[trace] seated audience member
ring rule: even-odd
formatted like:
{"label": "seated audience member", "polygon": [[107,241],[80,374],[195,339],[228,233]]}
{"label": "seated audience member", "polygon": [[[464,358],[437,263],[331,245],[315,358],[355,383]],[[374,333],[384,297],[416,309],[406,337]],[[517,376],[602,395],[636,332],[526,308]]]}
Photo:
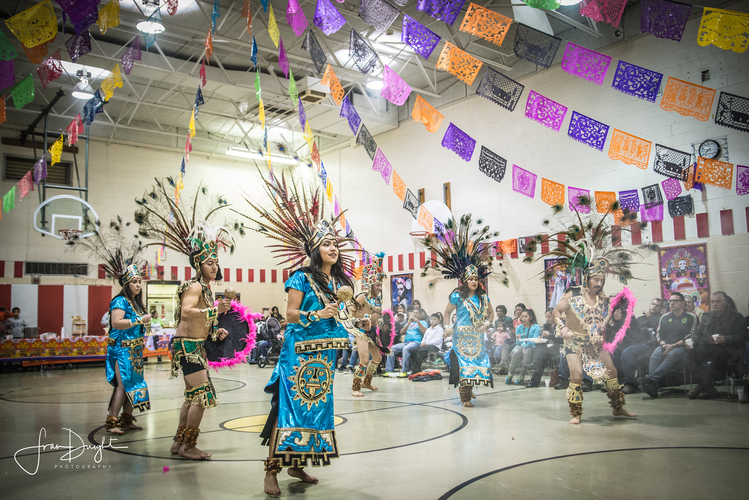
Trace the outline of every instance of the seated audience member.
{"label": "seated audience member", "polygon": [[16,307],[13,307],[11,313],[12,311],[12,316],[5,321],[5,335],[11,335],[15,338],[23,338],[24,334],[24,330],[27,326],[25,320],[20,318],[20,308]]}
{"label": "seated audience member", "polygon": [[[622,393],[631,394],[639,392],[640,388],[637,379],[637,370],[644,374],[647,367],[653,349],[651,333],[642,330],[639,326],[640,322],[633,319],[622,342],[618,345],[612,356],[618,374],[619,382],[623,384]],[[626,313],[624,303],[620,302],[612,313],[606,325],[607,332],[612,331],[609,341],[613,341],[616,334],[623,326]],[[649,318],[660,317],[660,302],[652,301],[651,308],[657,308],[657,313],[653,313]],[[646,324],[651,320],[645,319]]]}
{"label": "seated audience member", "polygon": [[402,328],[400,333],[405,335],[405,340],[401,343],[395,344],[391,349],[391,354],[387,357],[386,368],[386,372],[394,372],[395,360],[397,355],[402,354],[402,364],[401,371],[405,372],[409,371],[409,359],[412,350],[420,347],[424,334],[428,327],[426,320],[426,312],[422,309],[418,309],[409,313],[409,320]]}
{"label": "seated audience member", "polygon": [[400,312],[396,314],[395,319],[395,325],[396,339],[394,340],[398,341],[399,332],[401,331],[403,327],[406,323],[406,318],[405,313],[400,313]]}
{"label": "seated audience member", "polygon": [[[692,337],[693,343],[693,349],[688,352],[686,359],[694,380],[698,383],[697,387],[688,393],[690,399],[707,399],[715,397],[718,393],[714,386],[714,381],[724,379],[729,360],[739,360],[743,353],[747,339],[747,330],[745,321],[737,310],[733,301],[725,292],[717,291],[712,294],[710,312],[704,313],[701,321]],[[709,361],[709,366],[704,366]]]}
{"label": "seated audience member", "polygon": [[637,320],[638,325],[644,333],[651,334],[653,338],[658,327],[661,315],[662,299],[658,298],[655,298],[651,300],[648,310],[643,313]]}
{"label": "seated audience member", "polygon": [[499,363],[501,358],[501,352],[505,341],[510,339],[510,333],[506,331],[504,324],[501,323],[497,325],[496,330],[492,334],[493,348],[490,352],[492,353],[490,357],[490,361],[492,365]]}
{"label": "seated audience member", "polygon": [[526,310],[526,306],[522,303],[518,303],[515,307],[514,312],[513,324],[513,328],[515,328],[520,324],[523,322],[520,320],[520,316],[523,311]]}
{"label": "seated audience member", "polygon": [[273,340],[277,339],[281,329],[280,323],[276,318],[272,316],[269,308],[262,308],[263,318],[258,325],[256,337],[256,347],[253,349],[252,358],[249,363],[254,365],[260,357],[266,358],[268,354],[268,350]]}
{"label": "seated audience member", "polygon": [[347,349],[341,349],[340,364],[338,370],[342,372],[346,370],[346,367],[350,358],[352,349],[356,351],[355,344],[355,337],[349,333],[349,344]]}
{"label": "seated audience member", "polygon": [[693,313],[697,316],[698,322],[701,321],[702,315],[704,313],[703,309],[696,306],[694,299],[691,295],[684,296],[686,311]]}
{"label": "seated audience member", "polygon": [[[560,349],[563,345],[563,339],[556,336],[554,323],[552,314],[554,309],[549,307],[545,312],[545,317],[546,321],[541,330],[541,337],[547,339],[548,342],[539,344],[534,348],[534,355],[533,362],[534,372],[529,383],[526,387],[531,388],[539,386],[543,374],[544,368],[548,362],[559,356]],[[550,371],[550,385],[553,386],[558,383],[557,371]]]}
{"label": "seated audience member", "polygon": [[505,332],[509,333],[513,331],[513,319],[507,316],[507,308],[503,305],[498,305],[495,309],[496,314],[495,316],[494,327],[498,329],[500,324],[503,325]]}
{"label": "seated audience member", "polygon": [[[745,345],[744,352],[743,364],[744,372],[744,379],[740,382],[744,384],[744,394],[740,401],[741,404],[749,404],[749,341],[747,341]],[[749,316],[745,317],[746,328],[749,330]]]}
{"label": "seated audience member", "polygon": [[540,337],[540,327],[538,326],[535,314],[532,309],[524,309],[520,315],[521,324],[517,325],[515,329],[516,340],[517,344],[512,353],[509,372],[505,380],[506,385],[511,383],[518,364],[522,363],[521,373],[519,378],[515,382],[516,385],[521,385],[528,370],[532,366],[535,344],[531,339]]}
{"label": "seated audience member", "polygon": [[421,371],[422,365],[430,353],[438,353],[442,345],[445,331],[440,323],[440,313],[431,314],[430,321],[430,326],[425,332],[420,346],[412,350],[410,359],[412,372],[416,373]]}
{"label": "seated audience member", "polygon": [[649,374],[646,378],[643,385],[643,391],[653,398],[658,398],[658,383],[670,370],[683,361],[687,351],[685,340],[693,334],[698,323],[697,315],[686,311],[684,297],[680,292],[672,292],[669,301],[670,312],[661,317],[657,332],[658,345],[650,357]]}
{"label": "seated audience member", "polygon": [[[569,385],[569,366],[563,349],[560,354],[558,376],[558,383],[554,385],[554,389],[559,390],[567,389]],[[586,371],[583,371],[583,375],[582,388],[583,392],[588,392],[592,391],[593,385],[593,381]]]}

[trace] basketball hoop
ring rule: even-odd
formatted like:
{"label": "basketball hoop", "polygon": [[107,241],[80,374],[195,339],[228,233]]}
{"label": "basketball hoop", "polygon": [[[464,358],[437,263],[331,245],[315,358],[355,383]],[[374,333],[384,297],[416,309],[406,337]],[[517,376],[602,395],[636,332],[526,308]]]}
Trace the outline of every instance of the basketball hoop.
{"label": "basketball hoop", "polygon": [[72,241],[78,236],[82,235],[82,230],[74,229],[58,229],[58,233],[61,237],[63,241],[68,242]]}
{"label": "basketball hoop", "polygon": [[423,241],[426,238],[434,234],[427,231],[421,230],[423,231],[411,231],[409,234],[413,241],[416,252],[421,252],[426,250],[427,248]]}

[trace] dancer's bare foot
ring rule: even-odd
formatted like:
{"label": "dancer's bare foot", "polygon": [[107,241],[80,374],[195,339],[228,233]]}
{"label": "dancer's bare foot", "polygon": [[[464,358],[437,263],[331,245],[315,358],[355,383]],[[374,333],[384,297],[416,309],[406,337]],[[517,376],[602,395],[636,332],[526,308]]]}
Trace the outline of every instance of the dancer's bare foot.
{"label": "dancer's bare foot", "polygon": [[111,429],[106,429],[106,432],[111,434],[122,435],[125,433],[120,429],[117,427],[115,427]]}
{"label": "dancer's bare foot", "polygon": [[570,424],[577,425],[581,423],[581,416],[576,416],[569,420],[569,422]]}
{"label": "dancer's bare foot", "polygon": [[357,397],[362,397],[365,395],[360,391],[352,390],[352,396]]}
{"label": "dancer's bare foot", "polygon": [[178,453],[181,457],[194,460],[203,460],[212,456],[212,454],[204,452],[200,450],[194,446],[188,447],[183,444],[180,449]]}
{"label": "dancer's bare foot", "polygon": [[361,387],[364,388],[374,391],[378,391],[379,390],[378,387],[375,386],[370,384],[366,385],[363,384]]}
{"label": "dancer's bare foot", "polygon": [[299,478],[304,482],[314,484],[318,483],[318,478],[311,476],[305,472],[303,468],[288,468],[288,474],[293,477]]}
{"label": "dancer's bare foot", "polygon": [[280,496],[281,492],[279,486],[278,487],[277,475],[276,473],[266,472],[264,480],[264,490],[265,494],[276,497]]}
{"label": "dancer's bare foot", "polygon": [[616,409],[611,412],[615,416],[638,417],[636,413],[630,412],[623,408],[617,410]]}
{"label": "dancer's bare foot", "polygon": [[176,441],[174,441],[170,449],[170,453],[173,454],[178,454],[182,444]]}
{"label": "dancer's bare foot", "polygon": [[121,425],[120,427],[125,430],[141,430],[144,428],[141,426],[139,426],[133,423],[129,425]]}
{"label": "dancer's bare foot", "polygon": [[463,401],[463,406],[466,407],[474,407],[473,403],[469,401],[465,401],[464,403]]}

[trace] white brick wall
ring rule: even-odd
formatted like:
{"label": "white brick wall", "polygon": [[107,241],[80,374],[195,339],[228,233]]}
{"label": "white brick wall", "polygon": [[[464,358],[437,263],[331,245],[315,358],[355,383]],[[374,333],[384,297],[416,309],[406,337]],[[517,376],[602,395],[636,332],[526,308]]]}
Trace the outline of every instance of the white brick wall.
{"label": "white brick wall", "polygon": [[[521,80],[527,89],[513,114],[476,95],[440,109],[446,119],[438,132],[430,135],[422,125],[406,119],[398,129],[376,137],[379,146],[412,191],[425,188],[427,199],[441,199],[443,182],[451,182],[453,212],[457,215],[470,212],[487,220],[503,239],[531,235],[541,230],[540,221],[550,213],[540,198],[541,177],[581,188],[608,191],[633,189],[664,180],[660,175],[608,159],[608,141],[602,154],[567,137],[566,133],[572,109],[610,125],[609,137],[615,128],[682,151],[691,151],[691,144],[711,137],[728,136],[730,159],[733,164],[749,164],[749,135],[697,119],[660,110],[660,97],[654,105],[610,88],[618,58],[664,73],[664,86],[669,75],[700,84],[701,71],[709,68],[711,79],[703,85],[739,95],[749,96],[749,56],[695,44],[699,18],[689,22],[681,43],[658,39],[648,35],[602,51],[614,59],[602,87],[563,72],[558,66]],[[415,251],[409,236],[411,219],[389,186],[385,186],[363,148],[346,147],[322,156],[336,192],[359,239],[369,250],[394,255]],[[90,201],[105,221],[118,214],[130,219],[135,208],[133,200],[151,186],[153,178],[177,174],[182,155],[148,148],[91,143]],[[710,227],[709,251],[712,287],[732,294],[743,311],[749,294],[749,259],[745,249],[749,239],[744,209],[749,198],[736,196],[735,192],[708,187],[704,195],[695,194],[697,212],[708,212]],[[0,260],[87,261],[86,256],[63,253],[60,241],[42,237],[31,228],[31,218],[38,201],[34,192],[0,221]],[[238,241],[237,253],[221,257],[222,267],[243,268],[243,283],[231,283],[253,308],[275,304],[284,309],[283,285],[270,283],[270,270],[276,263],[265,247],[268,241],[252,233]],[[241,196],[244,191],[256,200],[264,200],[253,163],[206,157],[194,154],[187,166],[186,196],[201,178],[213,192],[223,192],[240,212],[251,213]],[[521,301],[538,310],[544,309],[543,287],[537,275],[542,264],[524,265],[519,258],[506,265],[512,281],[510,289],[492,283],[489,293],[494,304],[504,303],[509,308]],[[525,102],[530,88],[570,108],[559,134],[524,117]],[[478,141],[473,159],[468,164],[441,146],[442,135],[451,121]],[[453,283],[440,283],[431,291],[416,269],[416,296],[429,311],[443,310]],[[508,173],[500,185],[477,171],[481,144],[508,160]],[[645,280],[630,285],[643,304],[658,292],[656,261],[654,255],[637,271]],[[535,200],[511,191],[511,168],[514,163],[539,175]],[[720,209],[733,208],[737,236],[720,236]],[[188,260],[169,251],[165,269],[178,265],[180,277]],[[667,215],[662,225],[665,244],[673,243],[673,224]],[[686,219],[687,242],[696,240],[696,220]],[[31,156],[31,150],[1,146],[0,152]],[[255,269],[255,284],[247,284],[247,268]],[[260,267],[268,270],[265,284],[258,283]],[[735,10],[749,11],[749,1],[732,6]],[[314,179],[312,170],[300,168],[306,180]],[[43,283],[74,282],[45,277]],[[2,194],[14,184],[2,182]],[[619,290],[619,284],[609,284],[609,292]],[[8,277],[3,282],[29,282]],[[17,137],[17,133],[5,130],[3,134]],[[146,254],[153,261],[154,249]]]}

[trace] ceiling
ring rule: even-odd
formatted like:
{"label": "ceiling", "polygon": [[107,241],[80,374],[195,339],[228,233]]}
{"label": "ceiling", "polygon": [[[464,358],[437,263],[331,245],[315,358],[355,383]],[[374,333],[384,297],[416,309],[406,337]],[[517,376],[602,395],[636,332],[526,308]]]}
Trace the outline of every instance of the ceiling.
{"label": "ceiling", "polygon": [[[457,30],[463,17],[462,12],[452,27],[417,10],[417,0],[408,0],[407,6],[398,8],[443,38],[426,62],[400,41],[402,14],[397,17],[387,32],[379,32],[358,17],[359,0],[334,4],[348,22],[337,32],[327,37],[316,27],[312,27],[344,89],[352,94],[354,104],[373,136],[394,128],[410,114],[407,104],[398,108],[379,97],[379,91],[365,90],[367,81],[381,78],[382,63],[390,65],[415,91],[437,108],[473,94],[480,75],[471,89],[449,73],[434,69],[445,41],[453,43],[509,77],[518,80],[542,69],[515,56],[512,45],[516,22],[500,47]],[[163,8],[163,22],[166,30],[147,51],[142,37],[143,54],[129,75],[123,74],[124,88],[115,89],[114,95],[91,127],[91,138],[122,144],[145,145],[177,151],[182,150],[198,85],[200,64],[205,51],[204,41],[210,28],[213,2],[202,0],[180,0],[176,14],[170,17]],[[231,145],[258,149],[264,137],[258,121],[258,107],[254,89],[255,69],[250,57],[252,38],[246,31],[246,20],[240,16],[243,0],[223,0],[213,40],[214,51],[207,69],[208,84],[203,89],[205,104],[200,109],[193,152],[222,156]],[[278,52],[267,30],[268,14],[263,11],[260,0],[252,0],[253,31],[258,47],[258,64],[262,73],[262,93],[271,143],[283,143],[302,157],[309,156],[296,110],[287,94],[288,83],[278,66]],[[561,7],[556,11],[538,11],[520,3],[513,6],[509,0],[488,0],[478,4],[512,18],[531,14],[546,18],[554,35],[596,50],[639,34],[639,5],[628,5],[620,31],[580,16],[578,6]],[[67,73],[44,89],[17,39],[4,28],[20,55],[15,62],[17,79],[30,72],[35,76],[36,98],[21,111],[8,106],[8,122],[2,126],[24,130],[60,88],[66,93],[54,106],[50,114],[49,129],[58,135],[81,110],[85,102],[69,96],[78,79]],[[112,69],[138,32],[134,25],[145,19],[140,0],[121,0],[120,25],[101,34],[96,24],[91,26],[92,52],[77,60],[83,65]],[[307,51],[301,49],[304,35],[297,38],[285,18],[287,0],[270,0],[298,88],[328,89],[317,85],[319,77]],[[321,150],[349,141],[353,135],[330,97],[317,104],[306,106],[306,112]],[[364,35],[380,56],[380,64],[368,75],[361,75],[348,57],[350,29]],[[0,0],[0,16],[6,19],[38,2],[27,0]],[[62,60],[70,60],[63,43],[72,35],[72,25],[68,23],[65,36],[60,31],[49,52],[61,47]],[[317,0],[300,0],[301,6],[311,26]],[[61,26],[62,12],[57,2],[52,2]],[[96,90],[101,80],[90,82]]]}

